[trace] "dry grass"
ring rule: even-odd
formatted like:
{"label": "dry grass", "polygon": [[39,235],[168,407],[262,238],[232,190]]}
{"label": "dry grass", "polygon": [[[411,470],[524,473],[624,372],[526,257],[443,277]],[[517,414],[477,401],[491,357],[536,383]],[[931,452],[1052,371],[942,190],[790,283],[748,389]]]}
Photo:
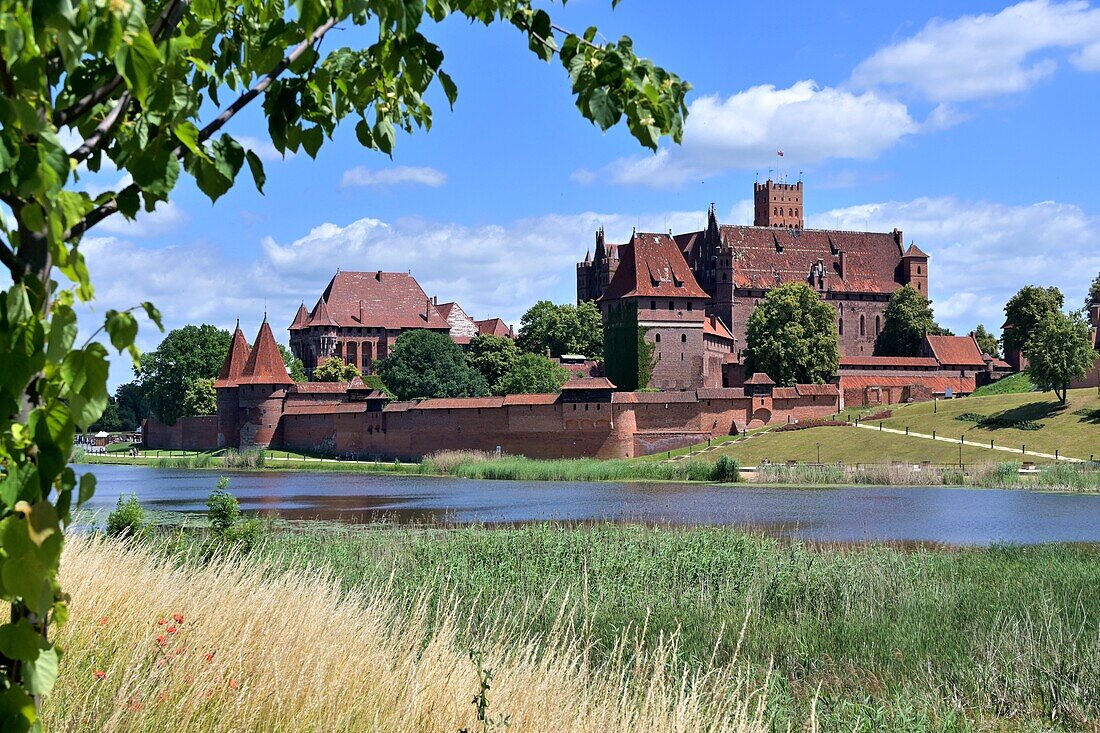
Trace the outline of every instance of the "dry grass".
{"label": "dry grass", "polygon": [[[57,635],[64,652],[61,679],[44,708],[46,728],[52,731],[412,731],[504,730],[503,717],[508,716],[510,731],[764,731],[764,692],[769,683],[738,663],[715,668],[704,674],[690,673],[675,662],[677,639],[674,633],[647,651],[635,646],[628,631],[606,663],[594,664],[576,629],[561,628],[514,643],[496,630],[524,623],[487,608],[475,616],[458,607],[429,608],[386,587],[342,593],[333,579],[220,560],[200,568],[180,567],[145,550],[79,536],[70,539],[63,562],[63,586],[74,596],[71,617]],[[478,722],[472,701],[479,691],[479,676],[459,638],[477,638],[485,666],[492,669],[489,715],[495,723]],[[481,618],[480,628],[461,628],[459,618]],[[182,614],[184,621],[176,626],[171,614]]]}

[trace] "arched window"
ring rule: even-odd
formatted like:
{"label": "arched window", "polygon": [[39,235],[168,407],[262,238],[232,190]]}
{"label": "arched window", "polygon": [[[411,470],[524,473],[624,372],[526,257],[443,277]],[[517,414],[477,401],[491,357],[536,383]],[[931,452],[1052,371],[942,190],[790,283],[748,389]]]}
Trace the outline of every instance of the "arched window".
{"label": "arched window", "polygon": [[773,213],[774,215],[778,215],[779,213],[779,211],[777,207],[773,207]]}
{"label": "arched window", "polygon": [[861,314],[859,320],[859,336],[865,336],[865,318],[863,314]]}
{"label": "arched window", "polygon": [[922,269],[920,265],[918,265],[917,268],[917,273],[919,276],[922,272]]}
{"label": "arched window", "polygon": [[687,339],[686,334],[681,334],[681,341],[682,343],[686,343]]}
{"label": "arched window", "polygon": [[875,331],[876,337],[880,335],[881,331],[881,316],[876,315],[875,326]]}
{"label": "arched window", "polygon": [[789,208],[788,211],[788,216],[793,216],[793,209]]}
{"label": "arched window", "polygon": [[844,321],[843,317],[840,317],[838,325],[838,329],[839,335],[843,336],[844,332]]}
{"label": "arched window", "polygon": [[918,282],[917,285],[918,292],[922,291],[922,283]]}
{"label": "arched window", "polygon": [[655,343],[660,343],[661,341],[661,337],[660,333],[657,333],[655,336]]}

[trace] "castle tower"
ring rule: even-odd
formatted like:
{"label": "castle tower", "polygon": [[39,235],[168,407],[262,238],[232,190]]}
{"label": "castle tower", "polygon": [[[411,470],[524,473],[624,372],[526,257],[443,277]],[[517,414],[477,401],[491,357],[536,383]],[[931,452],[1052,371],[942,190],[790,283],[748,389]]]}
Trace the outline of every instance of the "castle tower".
{"label": "castle tower", "polygon": [[763,183],[756,183],[754,190],[754,226],[799,229],[804,228],[803,182],[799,180],[796,184],[776,183],[769,179]]}
{"label": "castle tower", "polygon": [[900,264],[901,270],[901,282],[905,285],[910,285],[923,295],[928,298],[928,255],[911,243],[909,247],[904,253]]}
{"label": "castle tower", "polygon": [[276,343],[265,315],[264,320],[243,370],[237,380],[238,404],[239,447],[243,449],[254,448],[265,448],[279,444],[279,427],[287,388],[293,384],[284,364],[281,353]]}
{"label": "castle tower", "polygon": [[233,334],[229,350],[218,377],[214,384],[217,397],[217,444],[217,448],[236,447],[239,443],[239,380],[243,373],[250,356],[250,348],[240,327],[238,321]]}

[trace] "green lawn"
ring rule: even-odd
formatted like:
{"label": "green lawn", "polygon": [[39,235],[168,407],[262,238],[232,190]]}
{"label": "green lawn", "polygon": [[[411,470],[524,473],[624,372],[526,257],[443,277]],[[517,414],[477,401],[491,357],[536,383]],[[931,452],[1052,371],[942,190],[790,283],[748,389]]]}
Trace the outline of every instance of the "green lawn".
{"label": "green lawn", "polygon": [[[898,461],[913,463],[928,461],[936,465],[957,465],[959,461],[959,445],[852,427],[815,427],[806,430],[767,433],[699,455],[699,459],[716,460],[718,456],[727,455],[737,458],[742,465],[754,466],[767,459],[774,463],[784,463],[789,460],[809,463],[818,462],[818,448],[820,444],[820,461],[827,464],[841,461],[849,465],[862,463],[880,464]],[[1013,456],[1009,453],[971,446],[963,446],[963,462],[967,465],[1021,460],[1020,456]],[[1027,457],[1028,461],[1043,462],[1035,457]]]}
{"label": "green lawn", "polygon": [[[894,417],[883,421],[884,426],[901,429],[908,426],[912,431],[929,434],[934,430],[940,435],[987,443],[992,439],[996,445],[1018,448],[1026,444],[1028,450],[1052,453],[1058,450],[1064,455],[1085,459],[1094,454],[1100,457],[1100,400],[1095,389],[1070,390],[1067,405],[1062,406],[1052,393],[1005,394],[921,403],[894,407]],[[974,422],[955,419],[964,412],[1011,421],[1029,420],[1042,425],[1041,429],[1029,430],[1007,427],[978,427]]]}
{"label": "green lawn", "polygon": [[1035,388],[1033,384],[1030,380],[1026,372],[1021,372],[1003,378],[997,381],[979,388],[971,396],[976,397],[1002,394],[1025,393],[1033,392]]}

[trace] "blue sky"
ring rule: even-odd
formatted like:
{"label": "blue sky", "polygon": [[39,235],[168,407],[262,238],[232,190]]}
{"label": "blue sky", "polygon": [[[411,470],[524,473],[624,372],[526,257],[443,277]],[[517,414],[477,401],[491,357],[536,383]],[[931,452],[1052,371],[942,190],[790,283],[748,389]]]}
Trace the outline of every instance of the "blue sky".
{"label": "blue sky", "polygon": [[[432,131],[400,137],[393,159],[360,148],[349,124],[312,160],[302,153],[282,160],[264,143],[265,125],[255,112],[234,120],[229,130],[266,159],[267,195],[258,195],[246,174],[236,188],[213,206],[186,181],[169,206],[135,223],[115,221],[95,229],[84,245],[101,298],[97,310],[153,299],[163,310],[169,327],[206,321],[229,329],[238,315],[251,339],[266,308],[281,341],[300,301],[311,307],[335,269],[411,270],[431,296],[459,301],[473,317],[500,316],[513,323],[538,298],[569,303],[575,296],[574,267],[603,223],[612,241],[623,241],[633,228],[684,231],[703,227],[706,206],[715,201],[723,223],[750,223],[751,182],[766,177],[780,147],[788,176],[805,175],[808,226],[887,231],[897,226],[931,256],[932,293],[939,320],[957,332],[1000,325],[1004,301],[1023,284],[1058,285],[1076,308],[1100,266],[1096,123],[1100,110],[1100,7],[1086,2],[994,2],[689,3],[625,0],[612,12],[609,1],[577,0],[551,10],[558,24],[578,30],[595,24],[607,38],[630,35],[638,51],[692,82],[691,113],[682,148],[665,145],[656,157],[638,147],[623,128],[601,133],[576,112],[561,64],[539,62],[511,27],[485,28],[451,20],[425,30],[446,52],[445,66],[460,86],[453,113],[437,92]],[[330,43],[370,43],[366,33],[353,29],[338,32]],[[111,384],[129,380],[128,368],[119,360]],[[160,335],[145,328],[141,345],[154,347]]]}

